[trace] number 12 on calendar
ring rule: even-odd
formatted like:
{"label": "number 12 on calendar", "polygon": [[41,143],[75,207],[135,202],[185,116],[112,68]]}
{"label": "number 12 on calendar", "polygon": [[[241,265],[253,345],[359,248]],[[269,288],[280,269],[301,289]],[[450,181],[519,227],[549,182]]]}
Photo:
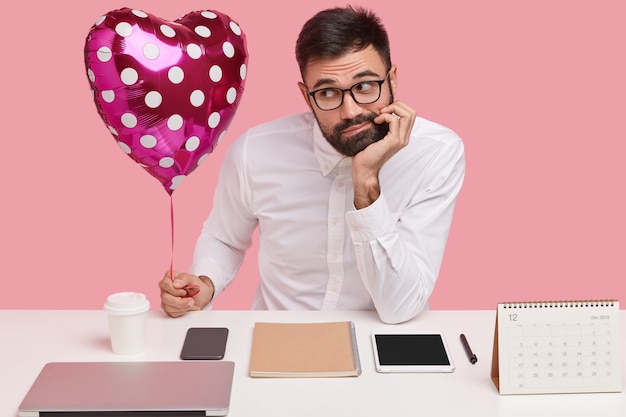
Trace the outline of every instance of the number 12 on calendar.
{"label": "number 12 on calendar", "polygon": [[582,393],[587,392],[622,392],[622,384],[620,360],[619,303],[615,300],[583,300],[579,301],[514,302],[498,304],[495,329],[491,377],[501,394]]}

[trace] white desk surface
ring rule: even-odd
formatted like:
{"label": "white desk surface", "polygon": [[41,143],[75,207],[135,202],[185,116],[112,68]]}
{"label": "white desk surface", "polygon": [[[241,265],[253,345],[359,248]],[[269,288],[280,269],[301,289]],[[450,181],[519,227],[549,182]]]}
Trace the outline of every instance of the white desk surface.
{"label": "white desk surface", "polygon": [[[230,330],[225,359],[236,363],[229,416],[299,416],[462,416],[466,417],[511,416],[585,416],[626,417],[626,393],[535,395],[500,396],[490,378],[492,348],[496,311],[426,311],[412,321],[398,325],[384,325],[373,312],[265,311],[204,311],[191,313],[181,318],[173,319],[156,310],[150,312],[147,331],[147,349],[143,354],[130,357],[114,355],[110,349],[107,320],[103,311],[13,310],[0,310],[0,416],[15,417],[19,405],[44,364],[48,362],[73,361],[164,361],[179,360],[180,351],[187,328],[201,326],[227,326]],[[362,375],[356,378],[254,379],[247,376],[254,321],[307,322],[353,320],[356,326],[358,347],[361,359]],[[456,369],[452,374],[379,374],[375,370],[369,333],[379,330],[420,331],[442,331],[446,337]],[[465,333],[478,358],[476,365],[470,364],[459,340],[460,333]],[[626,312],[621,311],[621,346],[626,347]],[[172,375],[172,379],[163,383],[174,384],[179,376]],[[626,376],[626,363],[622,359],[622,375]]]}

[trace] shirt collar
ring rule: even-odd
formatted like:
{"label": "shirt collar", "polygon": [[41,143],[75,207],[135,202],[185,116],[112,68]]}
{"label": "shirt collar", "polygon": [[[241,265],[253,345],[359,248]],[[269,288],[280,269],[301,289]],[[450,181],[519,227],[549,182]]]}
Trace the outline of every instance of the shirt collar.
{"label": "shirt collar", "polygon": [[323,135],[319,126],[316,120],[314,120],[313,134],[314,152],[324,176],[328,175],[342,160],[346,158],[346,157],[338,152],[327,140]]}

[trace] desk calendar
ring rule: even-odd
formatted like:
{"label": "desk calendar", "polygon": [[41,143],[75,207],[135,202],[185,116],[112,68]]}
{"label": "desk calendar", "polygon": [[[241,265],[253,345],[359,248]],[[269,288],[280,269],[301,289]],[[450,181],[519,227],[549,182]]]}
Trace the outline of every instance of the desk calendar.
{"label": "desk calendar", "polygon": [[497,308],[491,376],[500,394],[535,394],[601,392],[621,392],[622,384],[620,363],[619,302],[614,300],[587,300],[582,301],[526,302],[499,303]]}

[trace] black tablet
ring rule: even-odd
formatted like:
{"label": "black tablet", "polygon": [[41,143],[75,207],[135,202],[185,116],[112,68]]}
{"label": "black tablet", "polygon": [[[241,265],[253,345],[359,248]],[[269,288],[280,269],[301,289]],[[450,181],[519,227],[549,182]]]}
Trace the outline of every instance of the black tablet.
{"label": "black tablet", "polygon": [[376,368],[377,372],[452,372],[455,368],[448,349],[445,339],[441,333],[420,334],[414,333],[390,333],[374,332],[372,338]]}

